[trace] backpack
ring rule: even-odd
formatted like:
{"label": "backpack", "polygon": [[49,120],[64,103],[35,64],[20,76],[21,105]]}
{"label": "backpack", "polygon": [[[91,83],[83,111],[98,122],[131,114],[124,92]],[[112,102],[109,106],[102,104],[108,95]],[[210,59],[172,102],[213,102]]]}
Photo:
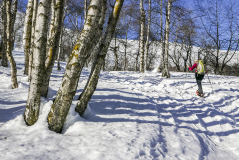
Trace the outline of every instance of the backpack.
{"label": "backpack", "polygon": [[197,73],[203,75],[204,75],[206,71],[205,68],[203,60],[199,60],[199,62],[197,68]]}

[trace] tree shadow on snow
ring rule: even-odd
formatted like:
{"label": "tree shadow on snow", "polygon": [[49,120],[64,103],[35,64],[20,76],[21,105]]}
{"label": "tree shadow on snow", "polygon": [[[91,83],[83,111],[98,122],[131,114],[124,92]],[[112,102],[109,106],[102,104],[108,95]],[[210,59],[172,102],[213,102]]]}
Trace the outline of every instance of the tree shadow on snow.
{"label": "tree shadow on snow", "polygon": [[[141,95],[137,93],[127,92],[121,90],[113,89],[109,89],[103,88],[105,89],[98,89],[96,90],[97,94],[92,96],[92,97],[89,103],[91,109],[95,116],[89,118],[87,121],[98,122],[127,122],[148,123],[153,123],[158,124],[158,120],[154,118],[153,120],[149,120],[151,116],[152,117],[157,117],[157,109],[155,103],[151,102],[148,98],[143,99],[140,97]],[[111,93],[114,92],[113,94],[105,95],[98,95],[98,94],[102,92],[103,93],[107,92]],[[105,118],[101,117],[102,115],[106,115],[110,117],[111,118]],[[148,117],[147,120],[141,120],[145,118],[146,117]],[[120,118],[123,117],[125,118]]]}
{"label": "tree shadow on snow", "polygon": [[[4,107],[4,109],[0,109],[0,122],[6,122],[17,117],[18,115],[23,114],[24,111],[26,106],[26,101],[11,102],[7,102],[1,101],[0,102],[1,105],[10,106],[8,107]],[[16,106],[17,104],[17,108]]]}

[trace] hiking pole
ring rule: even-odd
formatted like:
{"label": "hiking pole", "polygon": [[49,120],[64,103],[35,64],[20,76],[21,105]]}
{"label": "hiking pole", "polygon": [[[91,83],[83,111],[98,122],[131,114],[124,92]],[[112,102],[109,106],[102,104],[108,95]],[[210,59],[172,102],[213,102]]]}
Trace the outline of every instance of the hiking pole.
{"label": "hiking pole", "polygon": [[213,89],[212,84],[209,78],[208,74],[207,72],[207,76],[210,83],[211,85],[213,95],[214,94],[214,90]]}

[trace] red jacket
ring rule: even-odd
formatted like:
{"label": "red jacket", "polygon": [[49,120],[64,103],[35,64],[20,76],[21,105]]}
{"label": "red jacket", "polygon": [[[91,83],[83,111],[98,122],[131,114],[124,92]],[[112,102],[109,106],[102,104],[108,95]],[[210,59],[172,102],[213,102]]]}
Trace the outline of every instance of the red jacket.
{"label": "red jacket", "polygon": [[[191,71],[195,68],[197,68],[197,63],[193,63],[195,64],[191,67],[189,67],[190,72]],[[197,70],[196,71],[197,73]]]}

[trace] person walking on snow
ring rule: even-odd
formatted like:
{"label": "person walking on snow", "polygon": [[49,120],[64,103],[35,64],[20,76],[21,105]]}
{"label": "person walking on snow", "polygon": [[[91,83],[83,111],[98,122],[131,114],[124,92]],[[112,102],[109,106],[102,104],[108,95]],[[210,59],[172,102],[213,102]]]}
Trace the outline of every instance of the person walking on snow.
{"label": "person walking on snow", "polygon": [[198,87],[198,90],[196,92],[198,96],[203,97],[203,94],[202,83],[201,83],[204,77],[205,73],[207,73],[208,71],[205,72],[204,61],[202,60],[195,60],[195,62],[193,66],[191,67],[188,65],[189,70],[191,71],[196,68],[195,76]]}

